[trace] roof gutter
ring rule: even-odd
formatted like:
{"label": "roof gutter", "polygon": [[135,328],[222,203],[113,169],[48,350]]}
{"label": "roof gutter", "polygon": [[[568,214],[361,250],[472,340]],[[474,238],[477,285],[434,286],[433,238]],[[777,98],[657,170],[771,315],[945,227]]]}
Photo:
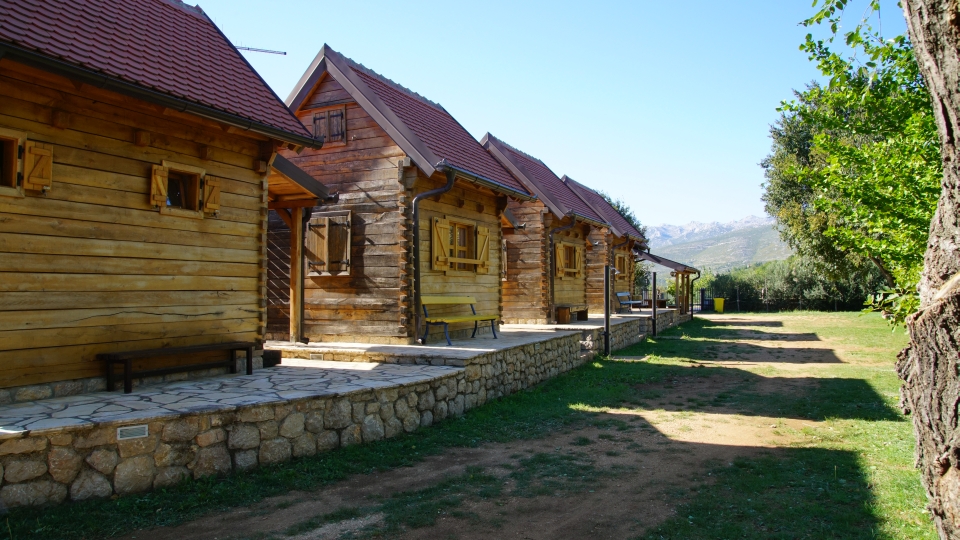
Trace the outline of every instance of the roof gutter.
{"label": "roof gutter", "polygon": [[177,111],[199,116],[271,138],[298,145],[318,149],[322,146],[322,140],[297,134],[211,107],[199,104],[131,83],[85,68],[7,43],[0,43],[0,58],[6,58],[97,87],[109,90],[166,107]]}
{"label": "roof gutter", "polygon": [[466,170],[450,164],[444,159],[435,166],[436,170],[442,172],[452,171],[466,180],[476,184],[510,196],[523,201],[530,201],[537,200],[537,197],[504,185],[497,182],[475,174]]}

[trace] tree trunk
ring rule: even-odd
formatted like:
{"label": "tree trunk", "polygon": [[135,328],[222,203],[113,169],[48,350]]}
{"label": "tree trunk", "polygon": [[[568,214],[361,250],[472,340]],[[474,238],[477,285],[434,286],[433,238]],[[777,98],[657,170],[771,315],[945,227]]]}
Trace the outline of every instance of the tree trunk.
{"label": "tree trunk", "polygon": [[920,311],[907,320],[911,344],[899,355],[898,372],[903,381],[902,402],[904,409],[912,415],[917,441],[917,461],[929,499],[929,506],[941,538],[960,539],[960,431],[958,427],[958,406],[960,402],[960,378],[958,356],[960,352],[960,231],[960,194],[957,189],[960,176],[960,159],[956,138],[960,131],[960,16],[957,0],[905,0],[904,8],[909,34],[931,96],[941,141],[944,175],[940,200],[931,224],[924,269],[919,288],[921,299]]}

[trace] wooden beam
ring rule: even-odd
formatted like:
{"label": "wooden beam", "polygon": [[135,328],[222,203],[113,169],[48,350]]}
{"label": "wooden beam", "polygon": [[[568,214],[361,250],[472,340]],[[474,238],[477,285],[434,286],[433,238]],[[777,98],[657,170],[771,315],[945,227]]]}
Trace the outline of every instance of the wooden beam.
{"label": "wooden beam", "polygon": [[268,204],[268,208],[272,210],[287,208],[292,209],[296,208],[299,209],[317,206],[319,202],[319,199],[314,198],[312,199],[302,199],[279,201],[270,201]]}
{"label": "wooden beam", "polygon": [[303,256],[302,249],[304,241],[303,234],[303,208],[297,207],[290,210],[291,247],[290,252],[291,259],[290,264],[290,312],[289,316],[290,324],[290,342],[297,342],[301,341],[302,319],[302,301],[303,279],[302,270]]}
{"label": "wooden beam", "polygon": [[287,226],[292,228],[292,223],[290,210],[281,208],[276,210],[279,217],[284,221]]}

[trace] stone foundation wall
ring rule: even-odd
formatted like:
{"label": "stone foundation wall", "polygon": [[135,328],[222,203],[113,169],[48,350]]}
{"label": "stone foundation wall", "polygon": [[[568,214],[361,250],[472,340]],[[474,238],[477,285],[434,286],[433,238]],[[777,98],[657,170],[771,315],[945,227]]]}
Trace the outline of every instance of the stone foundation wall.
{"label": "stone foundation wall", "polygon": [[[621,319],[611,323],[611,351],[616,351],[637,343],[641,340],[641,331],[643,319]],[[581,344],[582,350],[593,351],[602,353],[603,347],[603,342],[602,327],[590,330],[584,330]]]}
{"label": "stone foundation wall", "polygon": [[[490,401],[530,387],[581,365],[590,355],[581,355],[579,335],[571,334],[471,358],[462,369],[432,380],[377,390],[362,390],[341,395],[310,398],[172,417],[99,424],[94,427],[73,427],[54,430],[35,430],[26,434],[0,434],[0,501],[5,507],[34,506],[136,493],[173,485],[185,479],[245,470],[355,444],[371,442],[411,432]],[[117,441],[117,430],[120,426],[147,425],[147,437]]]}
{"label": "stone foundation wall", "polygon": [[[107,390],[107,382],[105,376],[15,387],[0,388],[0,405],[34,401],[44,399],[77,395],[98,392]],[[146,385],[197,379],[227,374],[228,368],[214,368],[210,369],[133,379],[134,388]],[[237,373],[245,373],[246,366],[245,353],[239,351],[237,363]],[[257,350],[254,354],[253,364],[255,369],[261,369],[263,365],[262,350]],[[119,378],[114,390],[122,390],[122,372],[118,365],[113,367]]]}
{"label": "stone foundation wall", "polygon": [[[682,323],[692,320],[692,314],[680,315],[678,310],[672,309],[658,310],[657,317],[657,328],[658,332],[662,331]],[[652,334],[652,318],[647,318],[641,319],[640,327],[643,334],[648,335]]]}

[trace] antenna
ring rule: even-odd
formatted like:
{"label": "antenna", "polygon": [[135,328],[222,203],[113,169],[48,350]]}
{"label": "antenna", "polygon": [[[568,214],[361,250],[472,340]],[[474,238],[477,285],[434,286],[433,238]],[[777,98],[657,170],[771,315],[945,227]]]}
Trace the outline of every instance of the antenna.
{"label": "antenna", "polygon": [[237,46],[237,50],[241,50],[264,53],[281,55],[285,55],[288,53],[281,51],[270,50],[248,47]]}

